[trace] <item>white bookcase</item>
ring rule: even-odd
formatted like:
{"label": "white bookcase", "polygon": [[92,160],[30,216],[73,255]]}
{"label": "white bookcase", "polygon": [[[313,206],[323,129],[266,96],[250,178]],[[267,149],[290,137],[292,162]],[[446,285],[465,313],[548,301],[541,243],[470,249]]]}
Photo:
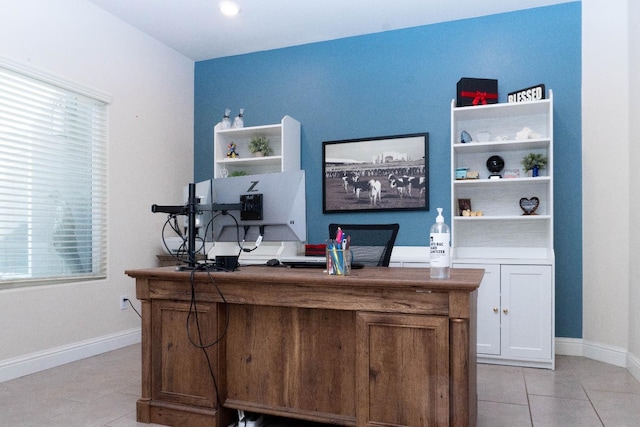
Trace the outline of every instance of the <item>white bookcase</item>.
{"label": "white bookcase", "polygon": [[[459,268],[484,268],[486,273],[478,295],[478,359],[483,362],[554,368],[554,291],[553,180],[553,94],[549,89],[548,99],[523,103],[507,103],[468,107],[456,107],[453,99],[451,106],[451,195],[453,266]],[[538,177],[526,176],[520,161],[529,153],[541,153],[549,159],[546,168],[541,170]],[[517,176],[515,170],[519,170],[519,177],[490,179],[486,164],[488,158],[494,155],[502,157],[505,163],[503,175]],[[524,215],[520,205],[520,198],[539,198],[539,205],[534,215]],[[461,216],[459,208],[459,199],[469,199],[472,211],[481,211],[483,216]],[[455,179],[458,167],[479,172],[479,179]],[[532,138],[517,138],[517,134],[525,127],[535,134]],[[466,143],[461,143],[461,135],[464,130],[474,139]]]}
{"label": "white bookcase", "polygon": [[[220,179],[240,172],[250,175],[300,170],[300,148],[301,126],[298,121],[289,116],[284,116],[279,124],[238,128],[222,129],[221,122],[214,127],[214,179]],[[240,254],[240,263],[264,263],[270,259],[296,255],[301,252],[303,247],[301,242],[268,242],[264,241],[254,252]],[[268,137],[273,152],[270,156],[258,157],[249,151],[248,144],[252,137]],[[216,242],[208,254],[208,258],[213,258],[217,255],[234,255],[238,253],[237,243],[225,242]],[[227,154],[231,142],[235,143],[238,157],[228,159]],[[222,170],[227,170],[223,175]]]}
{"label": "white bookcase", "polygon": [[[229,177],[235,172],[243,172],[248,175],[300,170],[300,123],[289,116],[284,116],[279,124],[238,128],[222,129],[220,122],[214,127],[214,178],[223,178],[222,170],[226,170]],[[257,157],[249,151],[248,145],[251,138],[263,136],[268,137],[273,151],[273,155],[262,157]],[[229,143],[236,143],[237,158],[228,158]]]}

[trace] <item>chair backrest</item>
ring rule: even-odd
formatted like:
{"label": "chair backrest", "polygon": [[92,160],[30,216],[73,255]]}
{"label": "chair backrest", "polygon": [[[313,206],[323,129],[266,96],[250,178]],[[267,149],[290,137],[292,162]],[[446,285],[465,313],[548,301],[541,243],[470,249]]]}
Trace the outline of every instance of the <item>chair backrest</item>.
{"label": "chair backrest", "polygon": [[391,224],[337,224],[333,223],[329,225],[329,234],[330,238],[335,238],[338,227],[340,227],[346,235],[350,236],[350,246],[352,254],[352,262],[365,265],[382,266],[388,267],[392,251],[399,228],[399,224],[395,223]]}

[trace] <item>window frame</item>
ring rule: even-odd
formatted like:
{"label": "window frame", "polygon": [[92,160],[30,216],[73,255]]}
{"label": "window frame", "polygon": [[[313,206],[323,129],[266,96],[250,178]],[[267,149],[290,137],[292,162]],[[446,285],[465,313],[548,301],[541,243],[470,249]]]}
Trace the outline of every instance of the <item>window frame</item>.
{"label": "window frame", "polygon": [[[84,175],[84,191],[77,191],[83,198],[83,202],[76,205],[82,207],[85,215],[81,220],[75,222],[72,234],[73,242],[80,235],[75,226],[83,227],[83,239],[75,248],[78,252],[82,249],[84,270],[63,268],[63,273],[52,271],[44,275],[34,275],[30,265],[38,252],[30,242],[30,225],[36,209],[24,201],[31,195],[25,188],[33,184],[33,179],[27,178],[22,185],[21,202],[28,205],[27,218],[23,220],[27,227],[26,258],[27,267],[23,273],[0,272],[0,289],[107,279],[108,265],[107,224],[108,148],[109,108],[111,97],[105,93],[4,58],[0,58],[0,72],[13,74],[59,96],[59,111],[51,110],[52,123],[49,136],[40,142],[43,152],[53,149],[59,150],[51,144],[63,142],[65,148],[82,147],[85,158],[72,162],[87,169]],[[12,147],[12,141],[0,135],[0,153],[7,153]],[[0,182],[0,191],[5,191],[5,196],[18,186],[7,179],[4,183]],[[29,136],[28,130],[21,137],[29,149],[37,145],[35,136]],[[16,215],[7,214],[0,216],[0,223],[17,225]],[[39,190],[39,200],[34,206],[46,206],[48,202]],[[56,112],[63,129],[53,127],[53,117]],[[27,175],[35,175],[38,166],[26,166]],[[16,125],[18,121],[11,121],[9,117],[5,123],[6,130]],[[18,103],[26,101],[28,92],[24,90]],[[50,173],[54,166],[51,162],[44,171]],[[30,163],[27,159],[17,163],[18,167]],[[79,113],[85,113],[85,120],[79,120]],[[60,175],[67,170],[60,167]],[[38,245],[52,242],[39,241]],[[82,126],[70,128],[80,122]],[[7,103],[9,110],[14,106]],[[74,143],[65,143],[74,139]]]}

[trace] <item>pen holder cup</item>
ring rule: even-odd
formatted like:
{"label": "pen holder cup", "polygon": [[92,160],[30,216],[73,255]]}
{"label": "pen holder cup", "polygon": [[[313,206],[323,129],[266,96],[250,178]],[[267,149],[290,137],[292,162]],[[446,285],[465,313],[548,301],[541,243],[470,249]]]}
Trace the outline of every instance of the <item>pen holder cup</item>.
{"label": "pen holder cup", "polygon": [[348,250],[336,249],[332,249],[326,248],[326,267],[328,274],[333,275],[340,275],[342,276],[350,274],[351,267],[352,253]]}

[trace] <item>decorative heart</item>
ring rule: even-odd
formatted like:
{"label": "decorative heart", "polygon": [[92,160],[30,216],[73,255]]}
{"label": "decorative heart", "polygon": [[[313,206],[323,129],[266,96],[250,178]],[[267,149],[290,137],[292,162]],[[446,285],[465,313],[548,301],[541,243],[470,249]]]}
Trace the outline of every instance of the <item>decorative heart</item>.
{"label": "decorative heart", "polygon": [[519,202],[522,210],[524,211],[523,215],[535,215],[535,211],[539,206],[539,200],[537,197],[533,197],[529,199],[522,197]]}

